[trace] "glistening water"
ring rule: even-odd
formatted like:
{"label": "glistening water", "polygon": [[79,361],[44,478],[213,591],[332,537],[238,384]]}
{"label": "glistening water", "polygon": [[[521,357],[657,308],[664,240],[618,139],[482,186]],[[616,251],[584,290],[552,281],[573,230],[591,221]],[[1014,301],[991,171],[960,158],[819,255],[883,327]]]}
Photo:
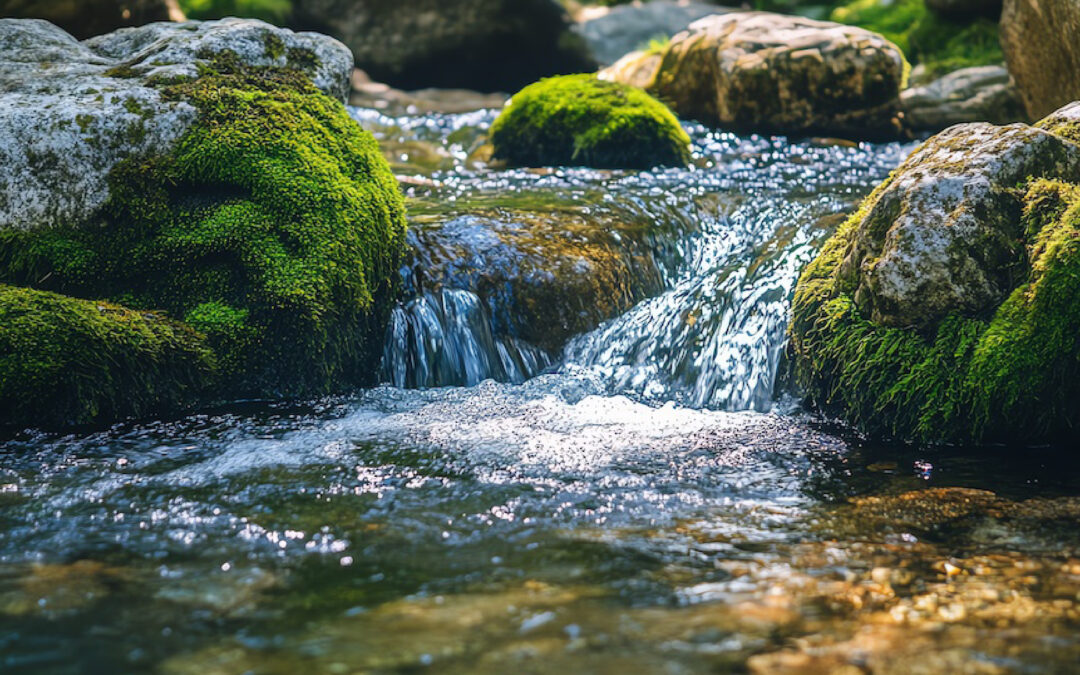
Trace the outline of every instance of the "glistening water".
{"label": "glistening water", "polygon": [[[470,159],[493,113],[401,115],[357,109],[354,115],[379,134],[406,178],[417,246],[427,246],[423,228],[437,222],[479,256],[450,263],[436,284],[415,274],[438,254],[418,249],[390,335],[384,373],[389,385],[329,400],[244,406],[69,435],[25,432],[0,443],[0,673],[379,673],[1074,672],[1080,657],[1080,470],[1067,449],[923,448],[870,444],[837,426],[813,419],[772,394],[788,301],[795,276],[841,217],[898,163],[909,147],[739,137],[693,128],[695,169],[645,172],[491,170]],[[625,280],[626,307],[556,349],[526,341],[512,298],[476,282],[480,262],[515,269],[523,260],[490,238],[522,208],[649,225],[629,249],[638,277]]]}

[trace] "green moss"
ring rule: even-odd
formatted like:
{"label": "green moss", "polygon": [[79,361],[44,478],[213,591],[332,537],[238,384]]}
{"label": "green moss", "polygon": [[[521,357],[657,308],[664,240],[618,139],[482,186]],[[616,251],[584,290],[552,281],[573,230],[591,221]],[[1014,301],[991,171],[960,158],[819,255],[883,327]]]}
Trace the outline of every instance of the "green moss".
{"label": "green moss", "polygon": [[130,310],[110,303],[75,299],[43,291],[0,285],[0,425],[21,425],[31,421],[38,426],[56,426],[144,415],[191,405],[213,382],[216,368],[213,357],[200,334],[157,313]]}
{"label": "green moss", "polygon": [[1080,296],[1080,186],[1040,179],[1029,186],[1025,196],[1024,221],[1029,272],[1024,280],[991,315],[983,317],[949,316],[924,332],[879,326],[862,317],[851,298],[850,283],[840,278],[837,271],[861,219],[876,196],[871,196],[826,245],[819,257],[805,269],[796,290],[790,331],[796,376],[814,406],[840,414],[866,432],[925,442],[983,442],[991,440],[1024,443],[1069,436],[1080,422],[1080,304],[1074,300]]}
{"label": "green moss", "polygon": [[22,231],[0,230],[0,281],[88,297],[120,298],[135,308],[159,309],[200,329],[219,358],[228,396],[312,395],[371,382],[404,248],[404,205],[396,183],[372,136],[355,123],[341,104],[318,91],[303,74],[291,69],[240,67],[226,55],[204,69],[199,79],[163,88],[164,97],[188,101],[199,110],[198,120],[169,155],[125,160],[110,175],[111,195],[98,225],[67,226],[62,224]]}
{"label": "green moss", "polygon": [[602,168],[648,168],[665,165],[685,165],[689,160],[689,138],[667,107],[641,90],[624,85],[598,80],[594,75],[580,74],[548,78],[531,85],[516,94],[492,126],[491,139],[495,149],[495,156],[515,164],[528,166],[581,165]]}
{"label": "green moss", "polygon": [[857,26],[879,33],[900,47],[911,64],[923,64],[931,78],[961,68],[1003,63],[1004,59],[999,40],[997,23],[989,19],[981,18],[969,23],[958,22],[943,18],[927,10],[923,0],[856,0],[848,4],[834,9],[830,17],[833,21]]}

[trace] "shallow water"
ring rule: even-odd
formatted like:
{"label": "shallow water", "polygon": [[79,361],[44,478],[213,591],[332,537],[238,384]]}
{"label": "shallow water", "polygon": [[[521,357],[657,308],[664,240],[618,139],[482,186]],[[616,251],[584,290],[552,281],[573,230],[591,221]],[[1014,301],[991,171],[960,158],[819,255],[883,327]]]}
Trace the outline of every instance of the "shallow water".
{"label": "shallow water", "polygon": [[[492,113],[392,118],[357,109],[356,116],[391,142],[431,159],[429,143],[447,141],[447,156],[419,167],[403,149],[414,218],[457,216],[481,204],[564,204],[649,218],[663,234],[650,241],[663,282],[659,292],[554,353],[542,354],[499,331],[506,319],[449,285],[437,292],[458,302],[453,313],[431,295],[424,353],[407,339],[391,342],[404,370],[426,364],[426,384],[458,379],[469,385],[419,390],[386,386],[336,399],[294,404],[257,404],[64,436],[28,432],[0,444],[0,672],[362,673],[1029,672],[1072,672],[1080,658],[1080,466],[1062,449],[928,449],[868,444],[839,427],[811,418],[772,392],[787,303],[795,275],[846,209],[896,165],[908,148],[744,138],[692,128],[698,167],[652,173],[492,171],[469,160]],[[405,299],[398,316],[415,320],[421,295]]]}

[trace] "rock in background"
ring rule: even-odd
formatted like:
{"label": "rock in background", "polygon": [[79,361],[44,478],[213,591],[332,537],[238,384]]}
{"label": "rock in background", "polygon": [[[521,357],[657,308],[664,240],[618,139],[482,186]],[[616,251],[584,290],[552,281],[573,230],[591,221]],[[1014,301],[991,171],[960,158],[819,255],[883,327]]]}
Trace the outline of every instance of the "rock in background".
{"label": "rock in background", "polygon": [[617,6],[602,16],[586,20],[577,25],[575,29],[582,35],[597,60],[604,66],[613,64],[626,54],[645,47],[652,41],[664,41],[684,30],[693,22],[710,15],[728,13],[733,9],[706,3],[668,0],[654,0],[645,4]]}
{"label": "rock in background", "polygon": [[876,33],[850,26],[766,12],[737,12],[698,20],[661,50],[632,53],[601,74],[602,78],[642,87],[672,107],[681,116],[735,131],[775,133],[829,133],[863,138],[895,136],[900,131],[896,115],[905,66],[900,49]]}
{"label": "rock in background", "polygon": [[1027,115],[1017,89],[1005,66],[980,66],[955,71],[924,86],[913,87],[902,91],[900,100],[906,128],[915,130],[938,131],[954,124],[976,121],[1004,124],[1027,120]]}
{"label": "rock in background", "polygon": [[595,70],[596,64],[581,39],[571,31],[569,16],[556,0],[307,0],[294,6],[293,26],[323,32],[339,38],[354,52],[357,65],[377,81],[403,89],[420,89],[430,87],[475,89],[481,91],[514,91],[544,76]]}

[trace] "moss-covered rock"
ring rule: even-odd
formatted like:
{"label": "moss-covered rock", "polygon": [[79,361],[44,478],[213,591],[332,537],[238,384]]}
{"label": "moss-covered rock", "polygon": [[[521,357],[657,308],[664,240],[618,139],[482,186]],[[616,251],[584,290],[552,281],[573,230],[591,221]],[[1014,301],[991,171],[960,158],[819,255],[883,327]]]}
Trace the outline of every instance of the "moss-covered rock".
{"label": "moss-covered rock", "polygon": [[496,157],[518,165],[533,166],[579,165],[601,168],[647,169],[652,167],[685,165],[689,160],[689,138],[674,115],[661,103],[642,91],[626,85],[600,80],[588,73],[544,79],[531,85],[514,95],[492,126],[491,137]]}
{"label": "moss-covered rock", "polygon": [[76,299],[43,291],[0,285],[0,425],[25,425],[29,419],[38,425],[53,426],[148,414],[193,404],[216,379],[216,360],[200,335],[189,327],[152,312],[130,310],[108,302]]}
{"label": "moss-covered rock", "polygon": [[790,332],[794,370],[812,405],[841,415],[868,432],[928,442],[1029,442],[1074,436],[1080,420],[1080,268],[1080,146],[1045,131],[1021,125],[997,128],[975,123],[956,127],[930,140],[864,202],[803,273],[796,288]]}
{"label": "moss-covered rock", "polygon": [[646,84],[649,92],[667,103],[681,116],[740,132],[823,133],[866,138],[894,135],[900,130],[896,119],[898,97],[905,78],[906,65],[901,50],[877,34],[857,28],[803,18],[763,12],[739,12],[702,18],[661,48],[659,61],[647,53],[630,56],[604,72],[603,77],[638,85]]}
{"label": "moss-covered rock", "polygon": [[[229,21],[201,24],[155,25],[80,43],[52,34],[52,50],[69,58],[59,66],[28,66],[25,51],[12,50],[16,63],[0,69],[10,94],[0,98],[0,136],[8,166],[0,169],[0,282],[90,299],[105,298],[136,310],[160,311],[199,332],[215,356],[221,385],[203,395],[255,397],[320,394],[373,380],[404,245],[404,205],[396,183],[373,138],[351,119],[338,98],[344,94],[351,59],[342,45],[322,36],[299,36],[256,21]],[[106,420],[131,411],[100,405],[79,421]],[[17,26],[0,26],[0,42],[28,42]],[[35,134],[20,129],[31,112],[41,113]],[[41,24],[26,23],[31,36],[44,30]]]}

